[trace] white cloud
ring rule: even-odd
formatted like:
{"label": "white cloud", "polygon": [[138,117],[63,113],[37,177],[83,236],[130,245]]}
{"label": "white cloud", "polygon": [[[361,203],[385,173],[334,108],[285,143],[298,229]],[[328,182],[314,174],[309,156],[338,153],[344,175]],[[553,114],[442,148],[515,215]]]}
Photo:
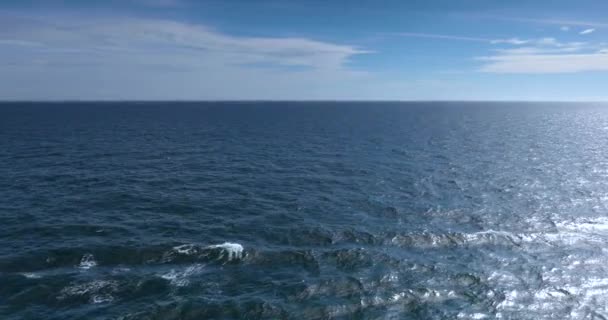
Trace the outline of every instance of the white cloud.
{"label": "white cloud", "polygon": [[497,39],[492,39],[477,37],[455,35],[439,34],[422,33],[408,32],[403,32],[401,33],[393,33],[392,35],[407,37],[419,38],[423,38],[445,40],[463,41],[476,42],[481,42],[493,44],[498,44],[521,45],[526,44],[533,41],[531,40],[525,40],[517,38]]}
{"label": "white cloud", "polygon": [[495,54],[488,56],[477,58],[478,62],[482,60],[483,64],[480,69],[482,72],[497,73],[510,73],[533,74],[556,73],[570,73],[590,71],[608,71],[608,54],[606,54],[606,44],[597,44],[586,42],[561,42],[554,38],[548,37],[532,40],[528,40],[524,43],[528,46],[519,46],[507,48],[494,49]]}
{"label": "white cloud", "polygon": [[584,42],[567,42],[563,43],[557,40],[556,38],[548,37],[536,39],[522,39],[517,37],[501,39],[491,39],[475,37],[453,35],[439,34],[415,33],[405,32],[407,33],[396,33],[391,35],[407,37],[424,38],[444,40],[457,41],[483,42],[495,45],[505,44],[503,45],[518,46],[527,45],[527,47],[523,47],[511,49],[497,49],[498,51],[511,52],[523,51],[528,52],[532,51],[539,52],[547,52],[551,51],[556,52],[568,52],[577,51],[584,48],[587,44]]}
{"label": "white cloud", "polygon": [[370,52],[350,45],[299,37],[242,37],[229,35],[205,26],[167,20],[84,16],[25,17],[17,15],[4,15],[0,13],[0,99],[273,99],[306,98],[336,99],[345,97],[364,98],[366,93],[381,91],[381,85],[369,83],[369,74],[351,69],[349,62],[354,56]]}
{"label": "white cloud", "polygon": [[[20,39],[0,42],[6,44],[18,44],[37,43],[44,46],[46,52],[55,51],[87,52],[78,59],[102,55],[107,57],[106,61],[97,60],[96,62],[112,63],[122,59],[128,60],[144,53],[147,60],[157,60],[159,64],[182,65],[184,60],[174,61],[165,58],[169,55],[186,56],[192,67],[210,65],[244,65],[248,64],[309,67],[315,69],[343,69],[352,56],[369,52],[352,46],[295,37],[283,38],[261,37],[237,37],[224,34],[203,26],[166,20],[134,19],[115,19],[71,20],[63,22],[59,19],[52,21],[41,21],[37,24],[31,24],[18,28],[0,28],[0,38]],[[44,57],[51,63],[54,57]],[[38,51],[31,54],[42,53]]]}
{"label": "white cloud", "polygon": [[[504,40],[496,40],[491,43],[496,44],[509,44],[515,46],[515,48],[503,48],[493,50],[505,54],[528,54],[551,53],[558,53],[575,52],[587,49],[592,49],[592,46],[585,42],[561,42],[554,38],[550,37],[535,39],[529,39],[523,40],[516,38]],[[527,46],[520,46],[525,44]]]}
{"label": "white cloud", "polygon": [[531,46],[514,48],[504,49],[496,49],[495,51],[501,54],[517,55],[538,54],[545,53],[543,54],[552,53],[568,53],[577,52],[582,50],[586,48],[586,47],[577,43],[573,43],[569,45],[565,45],[558,47],[547,47]]}
{"label": "white cloud", "polygon": [[41,44],[36,42],[20,40],[10,39],[0,39],[0,46],[4,45],[7,46],[24,46],[28,47],[35,46],[41,46]]}
{"label": "white cloud", "polygon": [[544,46],[560,46],[560,44],[555,38],[547,37],[546,38],[542,38],[535,42],[539,45]]}
{"label": "white cloud", "polygon": [[435,34],[426,33],[404,32],[399,33],[393,33],[392,35],[400,36],[404,37],[425,38],[434,39],[453,40],[460,41],[483,42],[490,42],[493,40],[482,38],[477,37],[459,36],[455,35]]}
{"label": "white cloud", "polygon": [[531,23],[553,25],[572,26],[591,27],[595,27],[599,28],[604,27],[608,27],[608,23],[592,21],[577,20],[557,19],[530,18],[512,17],[500,16],[492,15],[473,15],[474,17],[487,19],[507,21],[518,22]]}
{"label": "white cloud", "polygon": [[555,38],[551,37],[543,37],[545,38],[533,39],[521,39],[517,38],[492,40],[491,43],[494,44],[507,44],[515,46],[520,46],[525,44],[530,45],[542,47],[565,47],[582,46],[586,44],[585,42],[568,42],[564,43],[559,41]]}
{"label": "white cloud", "polygon": [[534,74],[557,73],[570,73],[590,71],[608,71],[608,54],[600,52],[595,53],[575,54],[527,54],[511,55],[507,54],[477,58],[486,63],[481,67],[481,71],[493,73],[511,73]]}
{"label": "white cloud", "polygon": [[579,34],[584,35],[592,33],[596,30],[592,28],[589,29],[586,29],[580,32]]}
{"label": "white cloud", "polygon": [[570,27],[568,26],[562,26],[561,25],[560,30],[566,32],[570,30]]}
{"label": "white cloud", "polygon": [[[391,35],[408,37],[437,39],[441,40],[458,41],[483,42],[495,45],[505,45],[514,46],[517,48],[501,49],[495,49],[495,51],[505,54],[527,54],[550,53],[556,53],[575,52],[592,47],[585,42],[561,42],[552,37],[547,37],[536,39],[522,39],[517,37],[500,39],[491,39],[475,37],[440,34],[416,33],[405,32],[407,33],[396,33]],[[526,45],[525,48],[521,46]]]}
{"label": "white cloud", "polygon": [[530,42],[530,40],[524,40],[517,38],[512,38],[508,39],[499,39],[491,40],[490,43],[495,44],[504,44],[519,45],[526,44]]}

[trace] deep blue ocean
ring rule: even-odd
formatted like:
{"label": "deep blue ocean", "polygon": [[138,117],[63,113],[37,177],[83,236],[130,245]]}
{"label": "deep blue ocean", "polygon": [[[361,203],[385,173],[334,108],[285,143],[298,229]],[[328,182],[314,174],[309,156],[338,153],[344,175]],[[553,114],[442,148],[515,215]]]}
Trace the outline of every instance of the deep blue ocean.
{"label": "deep blue ocean", "polygon": [[608,104],[530,103],[229,102],[75,103],[2,103],[0,107],[0,319],[543,319],[608,319]]}

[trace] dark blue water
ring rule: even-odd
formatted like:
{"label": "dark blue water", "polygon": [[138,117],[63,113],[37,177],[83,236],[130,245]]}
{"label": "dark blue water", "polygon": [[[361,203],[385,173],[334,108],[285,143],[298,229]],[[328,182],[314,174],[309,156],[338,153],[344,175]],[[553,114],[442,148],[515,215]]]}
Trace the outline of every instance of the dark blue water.
{"label": "dark blue water", "polygon": [[608,308],[608,107],[597,104],[447,103],[110,103],[0,104],[0,319],[607,319]]}

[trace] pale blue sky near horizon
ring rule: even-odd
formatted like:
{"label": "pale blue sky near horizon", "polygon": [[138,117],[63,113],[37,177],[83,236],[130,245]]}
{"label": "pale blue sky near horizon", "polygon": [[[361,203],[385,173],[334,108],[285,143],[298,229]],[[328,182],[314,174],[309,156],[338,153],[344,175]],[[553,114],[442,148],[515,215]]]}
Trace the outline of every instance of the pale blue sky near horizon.
{"label": "pale blue sky near horizon", "polygon": [[0,100],[429,100],[514,100],[589,101],[608,100],[608,17],[608,1],[566,1],[433,0],[425,1],[291,1],[269,0],[252,1],[138,0],[80,1],[58,0],[5,0],[0,3]]}

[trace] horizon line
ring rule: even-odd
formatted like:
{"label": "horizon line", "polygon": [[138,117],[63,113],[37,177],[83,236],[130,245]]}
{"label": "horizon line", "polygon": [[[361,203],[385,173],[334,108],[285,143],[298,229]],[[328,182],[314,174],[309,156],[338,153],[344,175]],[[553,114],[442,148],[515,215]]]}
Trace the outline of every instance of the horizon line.
{"label": "horizon line", "polygon": [[186,99],[182,100],[176,99],[160,99],[154,100],[140,99],[127,99],[123,100],[105,99],[94,100],[84,99],[51,99],[45,100],[41,99],[29,100],[22,99],[8,100],[4,100],[0,99],[0,104],[15,103],[165,103],[169,102],[176,103],[257,103],[261,102],[274,103],[283,103],[287,102],[294,103],[328,102],[341,103],[358,103],[373,102],[396,103],[429,103],[446,102],[450,103],[455,102],[492,103],[608,103],[608,99],[604,100],[510,100],[472,99],[464,99],[460,100],[440,99],[436,100],[428,99],[355,99],[351,100],[345,99],[199,99]]}

